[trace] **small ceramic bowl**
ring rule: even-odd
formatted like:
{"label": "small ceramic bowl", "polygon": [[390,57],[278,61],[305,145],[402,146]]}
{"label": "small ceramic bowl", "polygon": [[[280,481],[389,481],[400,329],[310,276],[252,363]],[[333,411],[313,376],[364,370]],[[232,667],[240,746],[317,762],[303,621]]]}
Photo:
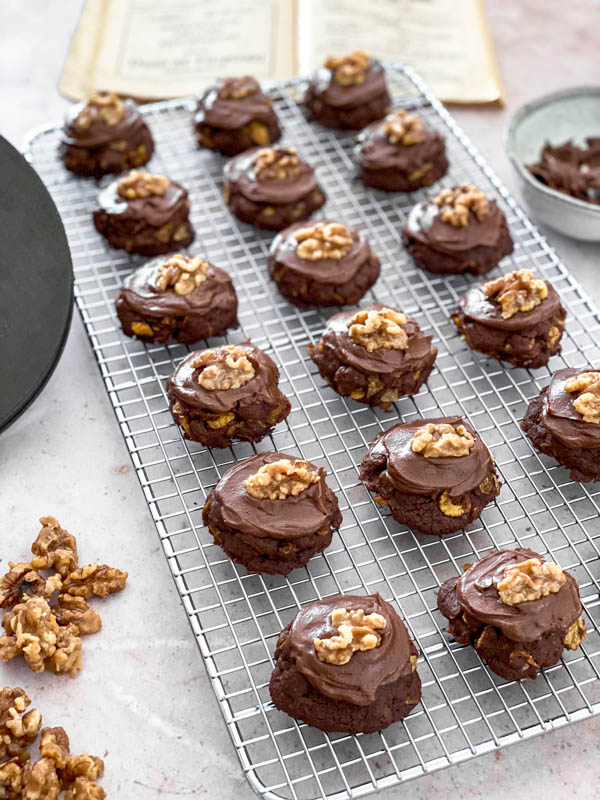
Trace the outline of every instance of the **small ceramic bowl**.
{"label": "small ceramic bowl", "polygon": [[600,205],[594,205],[549,188],[531,175],[525,165],[537,162],[545,144],[559,145],[570,139],[579,145],[585,145],[585,137],[600,136],[600,87],[585,86],[554,92],[522,106],[513,115],[506,129],[504,138],[506,151],[520,179],[524,198],[536,218],[543,223],[565,235],[581,240],[600,241]]}

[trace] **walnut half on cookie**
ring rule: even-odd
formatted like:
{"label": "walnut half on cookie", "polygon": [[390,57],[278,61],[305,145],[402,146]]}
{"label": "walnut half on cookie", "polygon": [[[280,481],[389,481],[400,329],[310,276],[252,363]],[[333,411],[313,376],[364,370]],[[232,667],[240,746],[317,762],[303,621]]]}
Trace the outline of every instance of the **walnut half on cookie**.
{"label": "walnut half on cookie", "polygon": [[269,356],[248,341],[238,345],[225,345],[191,353],[182,361],[168,380],[167,391],[173,419],[183,432],[185,437],[209,446],[226,447],[236,440],[259,441],[277,424],[286,418],[291,408],[290,402],[279,389],[279,370]]}

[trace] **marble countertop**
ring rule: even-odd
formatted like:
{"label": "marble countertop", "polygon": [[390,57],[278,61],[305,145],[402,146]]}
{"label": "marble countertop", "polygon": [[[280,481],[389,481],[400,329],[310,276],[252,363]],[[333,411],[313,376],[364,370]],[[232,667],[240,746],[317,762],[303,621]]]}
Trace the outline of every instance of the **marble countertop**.
{"label": "marble countertop", "polygon": [[[7,561],[24,559],[38,531],[37,517],[53,513],[78,539],[83,559],[102,560],[129,571],[130,577],[126,592],[99,603],[104,623],[103,632],[84,641],[84,670],[75,680],[30,672],[19,660],[1,666],[3,683],[26,687],[48,724],[66,727],[75,752],[88,751],[106,757],[106,775],[102,783],[109,797],[145,800],[204,796],[245,800],[254,796],[241,771],[173,583],[152,522],[80,320],[76,313],[62,360],[39,399],[0,438],[0,502],[4,523],[0,568],[3,572]],[[563,5],[542,0],[488,0],[488,12],[506,90],[506,109],[460,109],[454,114],[509,188],[518,194],[512,171],[503,150],[501,133],[509,113],[522,102],[557,88],[598,81],[598,50],[593,41],[600,12],[599,0],[573,0],[567,14]],[[470,800],[545,797],[558,793],[588,798],[600,778],[597,745],[600,735],[600,718],[564,729],[419,780],[400,790],[384,792],[381,797],[397,796],[401,790],[416,800],[468,796]],[[0,132],[19,147],[28,128],[61,117],[67,103],[56,91],[56,84],[81,0],[53,0],[35,4],[4,0],[2,46],[0,50]],[[600,303],[600,283],[596,277],[600,245],[578,243],[548,231],[549,240],[591,295]]]}

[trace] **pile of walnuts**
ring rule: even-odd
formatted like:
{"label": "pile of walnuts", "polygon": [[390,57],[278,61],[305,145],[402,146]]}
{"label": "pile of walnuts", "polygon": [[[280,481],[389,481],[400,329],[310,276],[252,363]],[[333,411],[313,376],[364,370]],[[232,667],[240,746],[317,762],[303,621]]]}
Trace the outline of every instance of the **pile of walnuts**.
{"label": "pile of walnuts", "polygon": [[105,564],[92,563],[79,567],[76,540],[51,516],[40,518],[42,528],[31,548],[34,557],[29,562],[9,563],[10,570],[0,580],[0,608],[8,609],[1,620],[6,635],[0,636],[0,660],[7,661],[21,654],[33,672],[43,672],[46,668],[57,674],[69,673],[73,678],[82,667],[81,654],[82,641],[81,636],[99,631],[102,625],[100,615],[86,602],[93,596],[102,598],[124,588],[128,574]]}
{"label": "pile of walnuts", "polygon": [[[58,800],[62,791],[64,800],[104,800],[106,793],[96,781],[104,772],[104,762],[98,757],[87,754],[71,755],[68,735],[62,727],[42,727],[42,715],[35,709],[28,709],[32,701],[22,688],[0,687],[0,797],[9,800]],[[29,747],[37,738],[40,733],[39,749],[41,758],[32,762]]]}

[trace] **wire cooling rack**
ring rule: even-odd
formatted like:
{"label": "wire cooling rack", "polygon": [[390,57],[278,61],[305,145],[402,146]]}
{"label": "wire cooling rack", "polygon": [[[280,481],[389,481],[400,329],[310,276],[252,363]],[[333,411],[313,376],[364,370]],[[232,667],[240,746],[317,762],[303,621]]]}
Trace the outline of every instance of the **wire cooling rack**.
{"label": "wire cooling rack", "polygon": [[[448,315],[473,279],[462,276],[431,276],[414,268],[401,245],[400,232],[410,207],[423,196],[366,191],[354,178],[351,134],[333,132],[307,122],[296,102],[303,81],[279,83],[270,90],[284,129],[284,140],[314,165],[329,198],[323,214],[366,228],[383,265],[380,279],[367,297],[397,306],[417,318],[439,349],[435,370],[417,397],[400,399],[391,414],[339,397],[325,385],[307,355],[306,344],[317,340],[332,309],[300,311],[283,300],[267,276],[267,255],[271,237],[235,220],[222,203],[220,183],[224,159],[194,146],[190,100],[154,104],[143,109],[158,146],[149,168],[169,175],[189,188],[197,239],[191,249],[230,271],[240,298],[240,329],[227,338],[232,343],[249,338],[272,354],[281,371],[281,388],[292,400],[292,414],[256,447],[243,442],[221,451],[183,440],[168,411],[164,382],[189,349],[181,345],[146,345],[122,335],[112,304],[124,278],[141,260],[110,249],[94,229],[91,216],[97,192],[95,183],[68,175],[57,158],[58,129],[55,125],[32,134],[27,155],[49,188],[64,220],[73,255],[76,301],[244,774],[256,791],[268,798],[357,798],[600,712],[600,537],[598,484],[582,485],[569,481],[567,472],[534,451],[517,426],[528,404],[556,368],[599,363],[599,314],[554,253],[438,101],[410,69],[390,65],[388,76],[395,103],[415,109],[446,136],[451,169],[439,186],[471,181],[500,201],[515,241],[515,252],[501,264],[504,271],[526,266],[553,282],[569,312],[561,357],[554,357],[548,368],[530,371],[505,366],[469,350],[457,335]],[[278,712],[269,701],[268,685],[278,633],[305,603],[336,592],[378,593],[394,603],[419,647],[419,672],[423,682],[422,704],[405,720],[375,735],[325,735]],[[547,554],[573,573],[580,584],[589,634],[583,646],[532,682],[506,682],[489,672],[472,648],[449,640],[435,604],[439,584],[491,549],[519,544]],[[206,496],[227,468],[256,450],[284,450],[325,466],[343,512],[343,524],[328,550],[286,578],[251,574],[232,564],[202,526],[201,512]],[[374,435],[401,420],[460,413],[467,417],[494,454],[503,484],[500,496],[467,531],[440,538],[413,534],[378,507],[358,480],[358,465]]]}

